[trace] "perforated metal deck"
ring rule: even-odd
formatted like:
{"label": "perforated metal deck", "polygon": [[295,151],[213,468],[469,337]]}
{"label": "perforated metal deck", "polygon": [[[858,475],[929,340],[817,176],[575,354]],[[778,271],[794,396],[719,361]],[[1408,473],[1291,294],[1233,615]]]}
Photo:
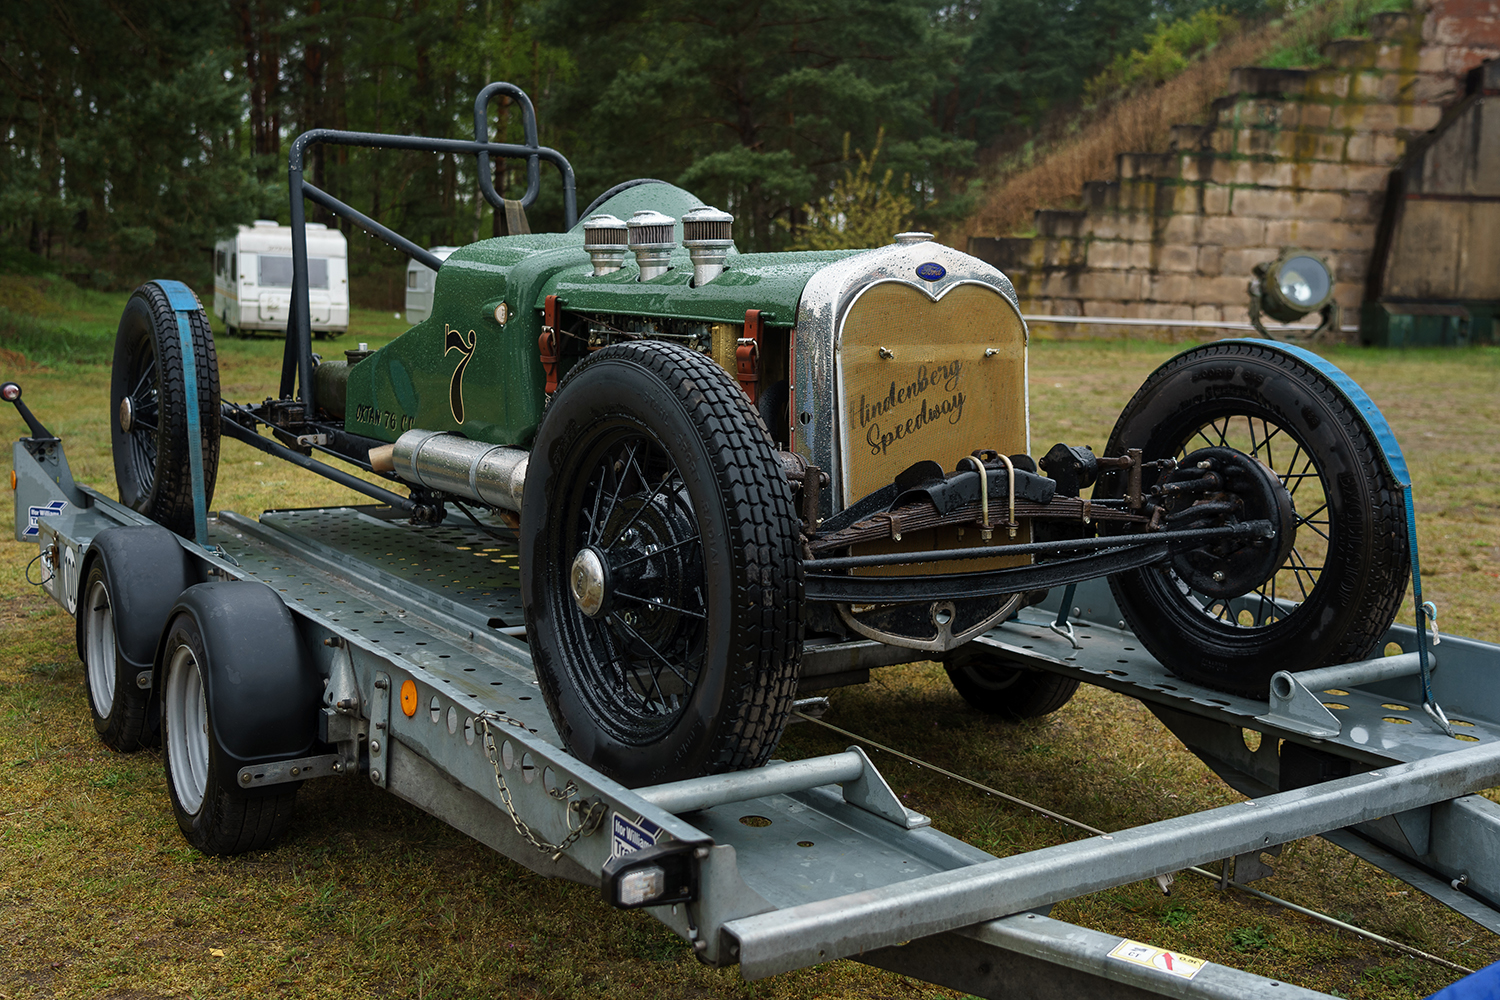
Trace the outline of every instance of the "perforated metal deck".
{"label": "perforated metal deck", "polygon": [[[298,546],[401,589],[424,602],[431,601],[491,629],[524,626],[517,535],[503,524],[489,525],[487,532],[455,514],[438,526],[412,527],[401,512],[380,506],[267,511],[258,522],[293,538]],[[257,555],[244,565],[251,576],[273,571],[264,555]]]}

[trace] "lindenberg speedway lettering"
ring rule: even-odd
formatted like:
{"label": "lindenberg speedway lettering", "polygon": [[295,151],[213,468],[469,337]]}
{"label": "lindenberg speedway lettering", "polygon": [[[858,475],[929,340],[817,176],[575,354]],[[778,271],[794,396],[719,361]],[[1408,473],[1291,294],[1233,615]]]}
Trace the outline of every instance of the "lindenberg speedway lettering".
{"label": "lindenberg speedway lettering", "polygon": [[915,379],[908,384],[899,386],[893,380],[886,397],[868,403],[865,395],[861,394],[859,406],[860,427],[865,429],[865,439],[872,456],[883,456],[892,443],[913,436],[924,428],[945,418],[952,425],[960,424],[966,396],[959,388],[963,361],[955,360],[950,363],[929,368],[926,364],[921,365]]}

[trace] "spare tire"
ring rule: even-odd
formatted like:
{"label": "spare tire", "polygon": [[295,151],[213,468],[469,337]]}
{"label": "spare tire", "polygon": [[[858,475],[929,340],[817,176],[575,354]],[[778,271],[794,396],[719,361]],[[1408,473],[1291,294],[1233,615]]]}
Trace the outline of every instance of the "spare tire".
{"label": "spare tire", "polygon": [[[194,517],[189,445],[188,384],[177,312],[161,284],[150,281],[137,289],[127,304],[118,326],[111,380],[112,449],[120,502],[185,537],[194,535]],[[220,393],[216,353],[208,318],[200,305],[185,312],[195,362],[196,402],[202,448],[205,508],[213,497],[220,446]]]}

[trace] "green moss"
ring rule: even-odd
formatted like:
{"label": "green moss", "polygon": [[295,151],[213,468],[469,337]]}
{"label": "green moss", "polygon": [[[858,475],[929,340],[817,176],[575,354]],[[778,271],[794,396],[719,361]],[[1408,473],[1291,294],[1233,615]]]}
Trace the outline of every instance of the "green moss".
{"label": "green moss", "polygon": [[1406,11],[1412,8],[1411,0],[1331,0],[1330,6],[1339,8],[1331,19],[1319,23],[1308,15],[1317,8],[1305,8],[1293,22],[1288,32],[1288,41],[1260,60],[1260,65],[1271,68],[1300,68],[1313,69],[1331,65],[1331,61],[1323,53],[1323,46],[1333,39],[1344,37],[1357,37],[1367,35],[1370,17],[1380,13]]}

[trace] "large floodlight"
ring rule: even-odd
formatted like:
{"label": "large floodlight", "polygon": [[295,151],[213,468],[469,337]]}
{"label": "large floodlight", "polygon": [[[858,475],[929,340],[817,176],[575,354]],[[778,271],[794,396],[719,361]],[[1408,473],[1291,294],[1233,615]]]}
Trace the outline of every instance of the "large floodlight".
{"label": "large floodlight", "polygon": [[1310,335],[1315,338],[1331,331],[1338,332],[1340,315],[1338,303],[1333,299],[1333,275],[1325,260],[1309,251],[1284,249],[1272,262],[1256,265],[1248,289],[1250,300],[1250,321],[1263,336],[1271,337],[1262,322],[1262,314],[1283,323],[1292,323],[1311,313],[1319,312],[1323,321]]}

